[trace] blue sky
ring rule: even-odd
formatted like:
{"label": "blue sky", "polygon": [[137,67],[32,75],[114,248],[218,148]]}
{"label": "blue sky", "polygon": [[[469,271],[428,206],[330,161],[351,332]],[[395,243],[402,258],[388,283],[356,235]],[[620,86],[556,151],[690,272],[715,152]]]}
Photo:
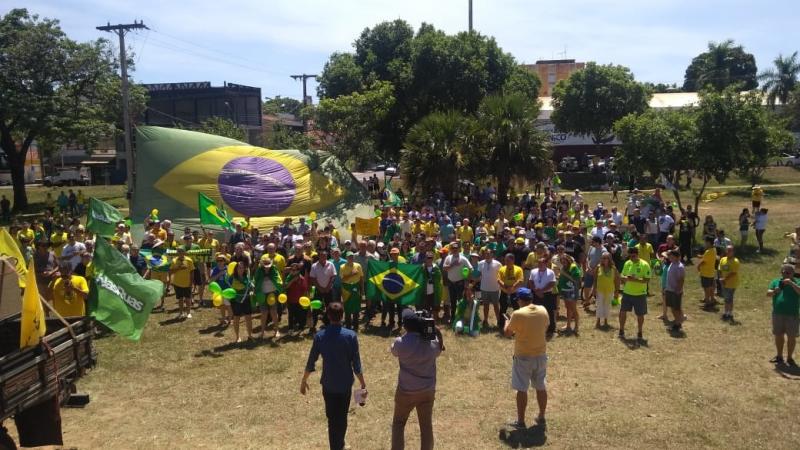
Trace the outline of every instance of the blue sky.
{"label": "blue sky", "polygon": [[[227,81],[261,87],[263,96],[301,97],[301,83],[288,77],[297,73],[319,73],[331,52],[348,51],[359,32],[383,20],[404,19],[416,28],[425,21],[451,34],[467,28],[467,0],[373,0],[351,1],[294,0],[290,1],[252,0],[131,1],[119,0],[0,0],[0,13],[24,5],[33,13],[59,19],[64,30],[76,41],[112,36],[94,29],[97,25],[143,20],[152,30],[129,34],[128,42],[136,54],[135,80],[146,83],[196,81],[211,81],[215,86]],[[474,28],[484,34],[494,36],[502,47],[523,62],[562,57],[565,50],[567,58],[627,65],[639,80],[680,84],[690,59],[705,49],[708,42],[732,38],[754,54],[760,71],[769,66],[779,53],[788,54],[800,49],[800,11],[795,0],[763,0],[759,2],[739,0],[564,0],[538,1],[506,0],[474,0]]]}

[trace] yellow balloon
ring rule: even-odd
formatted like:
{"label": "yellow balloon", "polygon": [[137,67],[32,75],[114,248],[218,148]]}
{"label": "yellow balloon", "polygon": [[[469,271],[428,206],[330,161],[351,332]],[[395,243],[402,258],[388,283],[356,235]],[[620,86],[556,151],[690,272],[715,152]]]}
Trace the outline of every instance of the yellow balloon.
{"label": "yellow balloon", "polygon": [[311,221],[315,221],[317,218],[317,213],[314,211],[313,211],[309,213],[309,217]]}
{"label": "yellow balloon", "polygon": [[275,295],[271,293],[271,294],[268,295],[267,300],[267,304],[271,306],[276,304],[276,302]]}
{"label": "yellow balloon", "polygon": [[307,308],[309,307],[311,302],[309,298],[305,296],[301,297],[300,296],[299,303],[303,308]]}
{"label": "yellow balloon", "polygon": [[214,294],[212,298],[213,305],[216,307],[220,307],[223,303],[223,300],[221,294]]}
{"label": "yellow balloon", "polygon": [[153,216],[157,216],[159,212],[159,210],[158,209],[154,209],[151,211],[151,215]]}
{"label": "yellow balloon", "polygon": [[288,298],[286,294],[282,293],[278,295],[278,302],[282,304],[284,304],[287,302]]}
{"label": "yellow balloon", "polygon": [[228,276],[233,276],[236,266],[236,262],[232,262],[228,265],[227,272]]}

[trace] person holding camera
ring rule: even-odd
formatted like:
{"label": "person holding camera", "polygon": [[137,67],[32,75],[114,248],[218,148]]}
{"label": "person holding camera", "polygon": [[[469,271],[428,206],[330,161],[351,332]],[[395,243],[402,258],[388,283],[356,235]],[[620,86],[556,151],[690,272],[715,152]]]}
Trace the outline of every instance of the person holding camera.
{"label": "person holding camera", "polygon": [[317,359],[322,355],[323,367],[320,379],[328,424],[329,445],[331,450],[340,450],[345,448],[345,437],[347,429],[347,419],[354,375],[359,379],[362,395],[366,396],[366,384],[363,376],[357,336],[355,332],[342,327],[342,320],[344,313],[343,305],[339,302],[331,302],[325,307],[329,324],[315,335],[299,390],[303,396],[309,391],[308,378],[315,369]]}
{"label": "person holding camera", "polygon": [[547,401],[546,380],[547,359],[546,348],[546,335],[550,320],[547,309],[540,305],[532,304],[532,291],[527,288],[518,288],[517,293],[518,308],[505,323],[504,334],[509,337],[514,336],[515,340],[512,370],[512,388],[516,391],[517,419],[509,425],[522,429],[526,428],[525,421],[525,415],[528,399],[528,389],[532,383],[535,390],[539,409],[539,414],[536,420],[537,425],[544,426]]}
{"label": "person holding camera", "polygon": [[395,398],[395,405],[392,426],[392,450],[404,449],[404,429],[411,411],[416,409],[420,428],[421,442],[421,449],[425,450],[432,449],[434,445],[432,418],[436,384],[436,359],[445,349],[442,335],[439,329],[429,323],[426,326],[426,319],[407,308],[402,315],[405,334],[395,339],[391,347],[391,353],[398,358],[400,367]]}

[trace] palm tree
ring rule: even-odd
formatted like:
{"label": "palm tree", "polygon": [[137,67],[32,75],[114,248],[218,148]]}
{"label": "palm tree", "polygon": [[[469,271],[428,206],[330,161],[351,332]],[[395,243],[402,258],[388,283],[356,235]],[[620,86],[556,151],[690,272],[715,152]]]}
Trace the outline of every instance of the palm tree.
{"label": "palm tree", "polygon": [[721,43],[709,42],[704,65],[703,70],[698,76],[697,83],[698,87],[702,87],[710,85],[719,90],[731,84],[731,77],[730,68],[733,64],[732,51],[734,44],[733,40],[729,39]]}
{"label": "palm tree", "polygon": [[768,104],[774,108],[777,100],[783,105],[786,105],[793,90],[798,83],[798,76],[800,76],[800,62],[798,59],[798,53],[796,50],[790,57],[784,57],[780,54],[774,61],[775,67],[764,71],[759,76],[759,80],[763,82],[762,89],[767,95]]}
{"label": "palm tree", "polygon": [[497,195],[501,204],[505,204],[511,182],[514,177],[537,180],[545,177],[552,171],[551,152],[548,137],[534,127],[540,104],[518,94],[494,95],[486,97],[479,107],[478,116],[480,123],[486,134],[486,159],[483,165],[483,173],[489,173],[497,181]]}
{"label": "palm tree", "polygon": [[467,177],[472,174],[472,169],[477,167],[477,146],[479,139],[480,129],[474,119],[455,111],[435,112],[424,117],[410,129],[405,141],[405,147],[402,151],[402,163],[406,183],[410,190],[419,189],[425,196],[440,189],[449,199],[456,190],[460,177]]}

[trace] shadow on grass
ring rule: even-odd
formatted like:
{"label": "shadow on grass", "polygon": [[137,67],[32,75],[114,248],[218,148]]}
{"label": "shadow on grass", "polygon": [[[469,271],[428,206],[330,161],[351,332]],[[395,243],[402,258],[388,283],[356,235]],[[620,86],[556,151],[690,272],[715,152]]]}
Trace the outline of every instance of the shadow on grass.
{"label": "shadow on grass", "polygon": [[547,441],[546,430],[544,426],[535,425],[535,426],[525,429],[502,428],[499,432],[498,439],[511,448],[526,448],[539,447],[545,445]]}
{"label": "shadow on grass", "polygon": [[627,346],[629,350],[637,350],[643,347],[645,348],[649,348],[648,342],[646,339],[630,338],[619,338],[620,341]]}
{"label": "shadow on grass", "polygon": [[216,337],[222,335],[222,331],[226,330],[230,326],[226,324],[218,323],[219,324],[209,326],[205,328],[198,330],[198,333],[202,335],[209,334],[213,333]]}
{"label": "shadow on grass", "polygon": [[736,246],[736,257],[740,259],[740,261],[749,263],[754,262],[760,262],[764,259],[774,258],[780,251],[770,248],[765,248],[762,252],[757,252],[758,246],[747,244],[744,246]]}
{"label": "shadow on grass", "polygon": [[176,317],[161,321],[159,323],[160,326],[166,326],[184,322],[186,319],[182,317]]}
{"label": "shadow on grass", "polygon": [[784,364],[779,364],[781,365],[776,365],[774,370],[780,375],[784,378],[792,380],[800,381],[800,368],[796,367],[792,367]]}

